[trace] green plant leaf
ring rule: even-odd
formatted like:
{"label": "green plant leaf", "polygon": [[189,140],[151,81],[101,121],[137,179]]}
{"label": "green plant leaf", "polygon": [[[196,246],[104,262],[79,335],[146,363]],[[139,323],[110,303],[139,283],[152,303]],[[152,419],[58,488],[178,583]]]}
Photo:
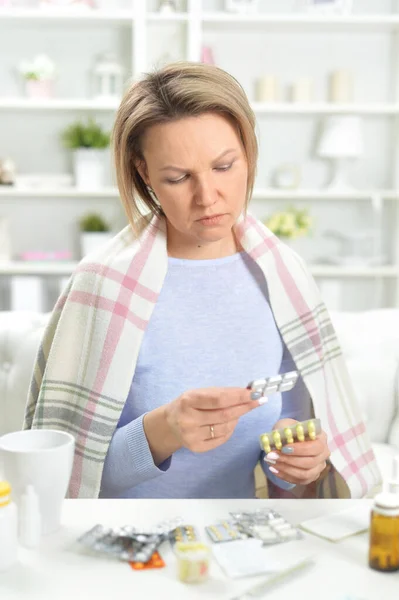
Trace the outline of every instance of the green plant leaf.
{"label": "green plant leaf", "polygon": [[108,147],[110,143],[110,132],[105,131],[100,124],[96,123],[93,118],[89,118],[86,124],[79,121],[77,121],[66,128],[61,134],[61,138],[64,145],[67,149],[90,148],[103,149]]}
{"label": "green plant leaf", "polygon": [[106,232],[110,231],[110,226],[99,214],[95,213],[90,213],[85,215],[80,219],[79,224],[81,231],[90,232]]}

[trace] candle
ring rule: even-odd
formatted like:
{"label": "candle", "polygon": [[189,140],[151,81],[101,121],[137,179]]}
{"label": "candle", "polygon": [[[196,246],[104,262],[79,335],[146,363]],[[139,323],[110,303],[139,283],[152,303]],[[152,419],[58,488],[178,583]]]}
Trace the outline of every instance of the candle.
{"label": "candle", "polygon": [[255,93],[255,97],[256,101],[263,102],[274,101],[278,100],[279,93],[278,90],[278,83],[276,77],[269,75],[268,76],[264,76],[256,80]]}
{"label": "candle", "polygon": [[330,101],[335,103],[346,102],[351,102],[353,99],[353,72],[346,70],[338,70],[331,73],[330,78]]}
{"label": "candle", "polygon": [[306,77],[301,77],[296,81],[292,84],[291,93],[291,98],[292,102],[309,102],[312,100],[313,90],[313,83],[311,79]]}

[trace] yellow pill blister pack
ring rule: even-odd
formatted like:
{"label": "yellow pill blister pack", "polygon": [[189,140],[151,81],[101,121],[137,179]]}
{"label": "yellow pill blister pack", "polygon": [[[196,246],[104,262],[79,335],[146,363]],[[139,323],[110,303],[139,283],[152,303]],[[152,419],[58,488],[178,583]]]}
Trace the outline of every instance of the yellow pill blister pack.
{"label": "yellow pill blister pack", "polygon": [[280,450],[285,445],[308,440],[314,440],[321,431],[321,424],[320,419],[315,418],[296,423],[284,428],[274,430],[260,435],[260,447],[267,453],[274,449]]}

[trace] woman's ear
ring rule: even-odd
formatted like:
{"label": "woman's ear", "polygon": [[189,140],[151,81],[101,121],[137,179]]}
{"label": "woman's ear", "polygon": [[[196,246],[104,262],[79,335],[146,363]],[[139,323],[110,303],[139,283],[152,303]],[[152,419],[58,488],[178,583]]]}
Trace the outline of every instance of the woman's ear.
{"label": "woman's ear", "polygon": [[146,164],[144,160],[137,162],[135,166],[140,176],[144,182],[147,186],[149,185],[149,181],[148,172]]}

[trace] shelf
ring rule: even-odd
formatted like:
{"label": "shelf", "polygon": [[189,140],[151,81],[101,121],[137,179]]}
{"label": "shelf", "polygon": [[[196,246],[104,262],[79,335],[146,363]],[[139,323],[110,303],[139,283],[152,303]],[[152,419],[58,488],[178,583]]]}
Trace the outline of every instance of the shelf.
{"label": "shelf", "polygon": [[[260,13],[252,15],[238,15],[225,12],[203,12],[199,20],[205,25],[224,27],[236,26],[241,29],[247,25],[267,28],[270,32],[285,31],[307,32],[312,31],[316,33],[329,31],[336,32],[346,31],[353,32],[390,32],[399,30],[399,14],[337,16],[324,17],[302,14],[287,14],[275,15]],[[51,23],[55,21],[72,22],[78,24],[102,23],[131,24],[134,20],[134,12],[127,10],[115,10],[103,11],[99,10],[47,9],[14,9],[0,8],[0,22],[21,21],[34,21],[40,23]],[[190,17],[187,13],[161,14],[155,12],[147,14],[146,20],[156,22],[188,21]]]}
{"label": "shelf", "polygon": [[[385,200],[395,200],[399,199],[399,191],[380,189],[361,190],[357,191],[343,193],[331,192],[327,190],[307,189],[286,190],[265,188],[255,188],[252,197],[255,200],[347,200],[370,201],[375,197],[380,197]],[[14,186],[0,186],[0,198],[115,198],[119,198],[119,193],[117,187],[111,187],[99,190],[80,190],[74,187],[44,188],[30,188]]]}
{"label": "shelf", "polygon": [[0,9],[0,23],[6,24],[11,21],[33,21],[37,23],[52,23],[55,21],[64,22],[72,22],[75,24],[96,24],[100,23],[131,24],[133,20],[133,14],[126,10],[102,11],[93,9],[91,10],[56,9],[51,10],[45,9]]}
{"label": "shelf", "polygon": [[360,278],[373,278],[377,277],[392,278],[399,278],[399,268],[396,266],[386,265],[375,267],[358,267],[354,266],[348,267],[324,265],[315,265],[309,264],[307,265],[314,277],[339,278],[347,278],[351,277]]}
{"label": "shelf", "polygon": [[11,98],[0,98],[0,110],[22,110],[26,111],[45,110],[73,110],[106,111],[117,111],[120,101],[111,100],[107,101],[99,101],[94,99],[76,98],[32,99],[15,97]]}
{"label": "shelf", "polygon": [[[399,115],[399,104],[379,103],[359,104],[361,103],[345,104],[321,103],[298,104],[290,103],[268,103],[252,102],[251,105],[255,113],[259,115],[274,115],[278,114],[289,115],[307,115],[348,114],[379,115]],[[0,101],[0,110],[24,110],[28,111],[41,110],[62,110],[117,111],[120,101],[110,100],[106,101],[87,98],[64,98],[42,99],[31,99],[23,97],[2,97]]]}
{"label": "shelf", "polygon": [[301,189],[287,190],[264,188],[255,188],[253,193],[252,198],[257,200],[261,199],[270,200],[349,200],[370,201],[376,197],[380,197],[385,200],[394,200],[399,199],[399,192],[395,192],[394,190],[376,189],[353,191],[341,193],[328,191],[323,189],[319,190],[315,189]]}
{"label": "shelf", "polygon": [[12,261],[8,262],[0,262],[0,275],[6,276],[7,275],[28,275],[69,276],[77,266],[78,262],[70,261],[63,261],[55,262],[47,261],[39,262]]}
{"label": "shelf", "polygon": [[174,22],[186,22],[189,20],[189,16],[187,13],[179,12],[168,14],[162,14],[155,12],[151,13],[148,13],[146,17],[147,21],[156,23],[169,22],[167,23]]}
{"label": "shelf", "polygon": [[19,188],[15,186],[0,186],[0,198],[74,198],[118,198],[119,194],[118,189],[113,187],[97,190],[81,190],[71,187],[49,189],[49,188],[38,189],[26,188]]}
{"label": "shelf", "polygon": [[[271,115],[282,114],[286,115],[343,114],[386,115],[399,115],[399,104],[379,103],[360,104],[355,103],[351,104],[316,103],[303,104],[283,103],[268,103],[252,102],[251,105],[255,113],[259,115]],[[73,110],[116,111],[119,106],[120,101],[110,100],[106,101],[87,98],[64,98],[42,99],[31,99],[23,97],[2,97],[0,101],[0,110]]]}
{"label": "shelf", "polygon": [[[70,275],[79,263],[75,261],[55,262],[35,262],[11,261],[0,263],[0,275],[4,276],[19,275],[58,276],[66,276]],[[399,269],[394,266],[383,266],[370,268],[358,267],[342,267],[326,265],[307,265],[314,277],[339,278],[373,278],[377,277],[390,278],[394,278],[399,277]]]}
{"label": "shelf", "polygon": [[324,17],[312,15],[298,14],[271,15],[259,13],[252,15],[238,15],[221,12],[202,13],[201,19],[205,25],[230,28],[233,24],[242,30],[246,25],[261,27],[271,33],[286,31],[302,33],[307,32],[321,33],[328,32],[351,32],[355,33],[372,32],[390,32],[399,30],[399,14],[381,15],[328,16]]}
{"label": "shelf", "polygon": [[260,114],[282,114],[286,115],[341,114],[345,115],[350,114],[379,115],[399,115],[399,104],[381,103],[353,103],[349,104],[329,103],[308,103],[304,104],[298,103],[289,103],[271,102],[267,103],[255,102],[250,102],[255,113]]}

